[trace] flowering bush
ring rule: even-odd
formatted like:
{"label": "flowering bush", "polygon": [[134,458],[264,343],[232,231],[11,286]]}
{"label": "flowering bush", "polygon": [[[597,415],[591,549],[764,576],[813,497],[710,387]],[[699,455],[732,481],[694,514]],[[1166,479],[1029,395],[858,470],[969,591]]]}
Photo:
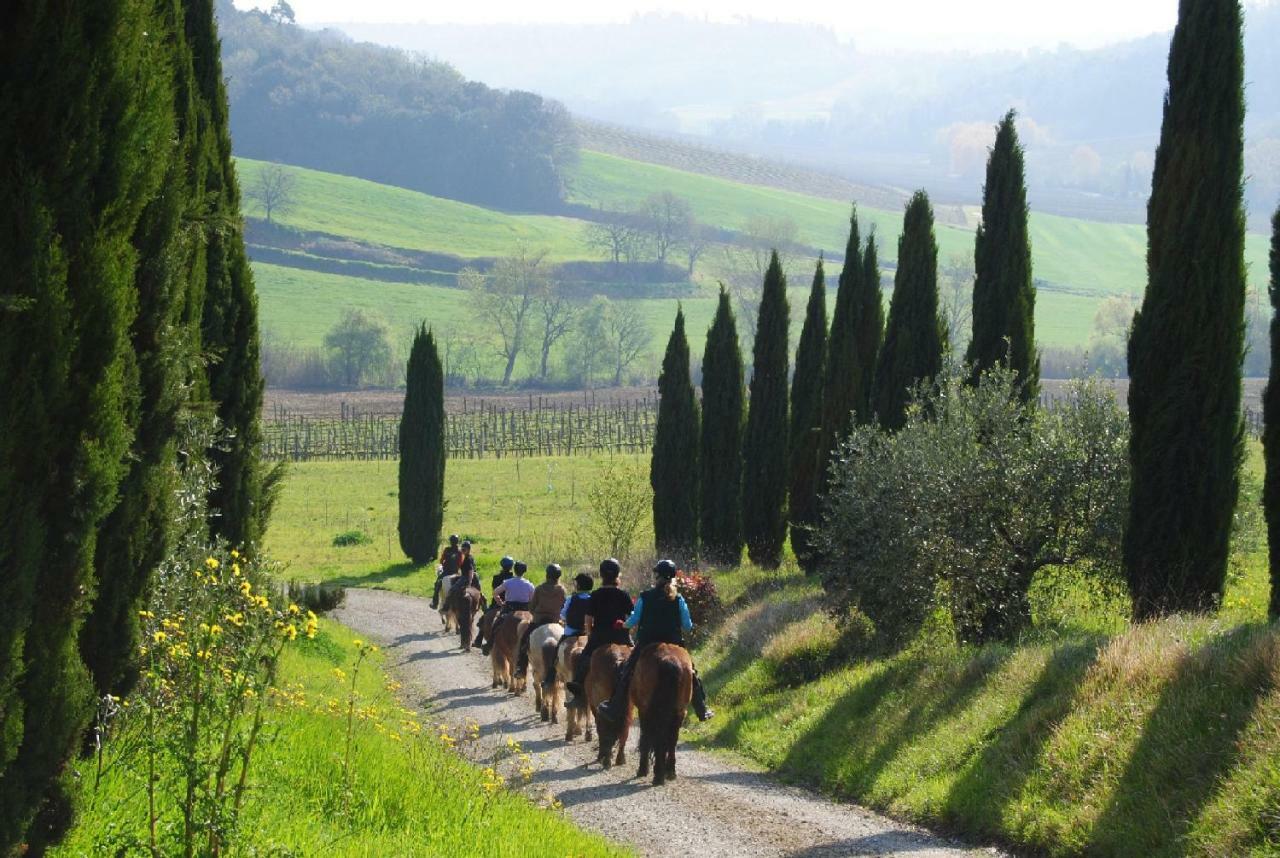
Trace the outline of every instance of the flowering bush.
{"label": "flowering bush", "polygon": [[724,609],[712,578],[695,570],[679,573],[676,580],[677,590],[687,603],[694,628],[687,642],[691,647],[701,640],[722,617]]}

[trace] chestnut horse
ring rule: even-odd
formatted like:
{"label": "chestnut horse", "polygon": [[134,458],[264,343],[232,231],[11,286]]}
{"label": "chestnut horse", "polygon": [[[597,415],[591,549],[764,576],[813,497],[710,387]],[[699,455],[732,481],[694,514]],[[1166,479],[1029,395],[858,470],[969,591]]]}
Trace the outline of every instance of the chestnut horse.
{"label": "chestnut horse", "polygon": [[679,733],[692,697],[694,672],[690,656],[684,648],[673,644],[662,643],[646,646],[636,662],[629,690],[630,702],[638,708],[640,721],[639,767],[637,777],[648,776],[650,754],[653,758],[653,786],[662,786],[667,779],[676,779],[675,754]]}
{"label": "chestnut horse", "polygon": [[531,633],[529,644],[529,663],[534,691],[534,709],[539,713],[541,720],[559,724],[558,708],[552,706],[552,696],[549,689],[543,690],[543,684],[547,666],[555,664],[556,654],[564,629],[559,623],[552,623],[538,627]]}
{"label": "chestnut horse", "polygon": [[[585,647],[587,640],[586,634],[562,639],[557,656],[557,680],[552,690],[551,706],[554,710],[562,704],[565,684],[572,679],[577,661]],[[566,708],[566,729],[565,742],[572,742],[580,732],[584,732],[586,741],[590,742],[593,738],[592,723],[592,714],[587,707],[581,708]]]}
{"label": "chestnut horse", "polygon": [[457,587],[449,590],[445,600],[442,615],[445,619],[445,632],[450,631],[451,620],[456,626],[460,635],[460,644],[463,650],[468,651],[472,649],[473,635],[475,628],[475,617],[483,608],[484,600],[480,591],[472,587]]}
{"label": "chestnut horse", "polygon": [[521,610],[505,615],[497,625],[496,636],[492,639],[491,660],[493,675],[492,689],[501,686],[509,689],[516,694],[523,693],[523,678],[514,676],[517,657],[518,644],[526,626],[532,619],[531,612]]}
{"label": "chestnut horse", "polygon": [[[629,657],[632,648],[618,644],[612,644],[597,649],[592,655],[588,674],[585,683],[588,707],[594,713],[598,705],[611,697],[618,677],[619,670]],[[632,722],[632,706],[628,705],[624,716],[620,724],[613,724],[597,718],[596,724],[599,741],[597,760],[607,769],[613,764],[621,765],[625,763],[625,747]],[[616,741],[617,747],[616,760],[611,761],[612,746]]]}

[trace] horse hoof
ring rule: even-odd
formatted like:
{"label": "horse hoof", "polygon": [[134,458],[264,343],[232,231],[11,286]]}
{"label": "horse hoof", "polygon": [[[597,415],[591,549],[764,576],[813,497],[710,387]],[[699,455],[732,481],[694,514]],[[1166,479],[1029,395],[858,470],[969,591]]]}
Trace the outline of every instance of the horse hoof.
{"label": "horse hoof", "polygon": [[615,764],[620,766],[626,764],[626,758],[625,754],[620,752],[615,760]]}
{"label": "horse hoof", "polygon": [[544,722],[549,722],[551,719],[549,714],[544,708],[540,713],[540,720]]}

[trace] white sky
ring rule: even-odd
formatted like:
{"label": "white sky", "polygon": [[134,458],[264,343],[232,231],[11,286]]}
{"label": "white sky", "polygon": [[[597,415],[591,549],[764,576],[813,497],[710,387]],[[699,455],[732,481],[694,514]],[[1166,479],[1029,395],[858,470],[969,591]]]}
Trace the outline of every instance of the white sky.
{"label": "white sky", "polygon": [[[586,0],[471,0],[467,2],[423,2],[419,0],[290,0],[300,23],[369,22],[489,23],[510,22],[623,22],[636,13],[659,11],[723,20],[739,17],[820,23],[866,47],[902,47],[1007,48],[1054,47],[1064,42],[1086,48],[1173,28],[1178,0],[888,0],[794,0],[780,5],[776,0],[696,0],[690,3]],[[238,8],[269,7],[272,0],[234,0]],[[1274,0],[1249,0],[1250,5]]]}

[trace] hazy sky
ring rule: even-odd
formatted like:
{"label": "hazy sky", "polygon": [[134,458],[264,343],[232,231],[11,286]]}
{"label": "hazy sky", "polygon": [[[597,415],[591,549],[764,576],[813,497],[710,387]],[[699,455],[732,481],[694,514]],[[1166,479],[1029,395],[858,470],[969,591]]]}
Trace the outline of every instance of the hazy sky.
{"label": "hazy sky", "polygon": [[[736,16],[821,23],[867,47],[915,46],[973,48],[1052,47],[1064,42],[1082,46],[1093,46],[1173,28],[1178,0],[925,0],[858,0],[834,3],[829,0],[792,0],[781,5],[775,0],[695,0],[690,3],[582,0],[478,0],[444,3],[415,0],[290,0],[301,24],[350,21],[373,22],[489,23],[504,22],[620,22],[639,12],[678,11],[688,15],[723,20]],[[235,0],[237,7],[268,7],[272,0]]]}

